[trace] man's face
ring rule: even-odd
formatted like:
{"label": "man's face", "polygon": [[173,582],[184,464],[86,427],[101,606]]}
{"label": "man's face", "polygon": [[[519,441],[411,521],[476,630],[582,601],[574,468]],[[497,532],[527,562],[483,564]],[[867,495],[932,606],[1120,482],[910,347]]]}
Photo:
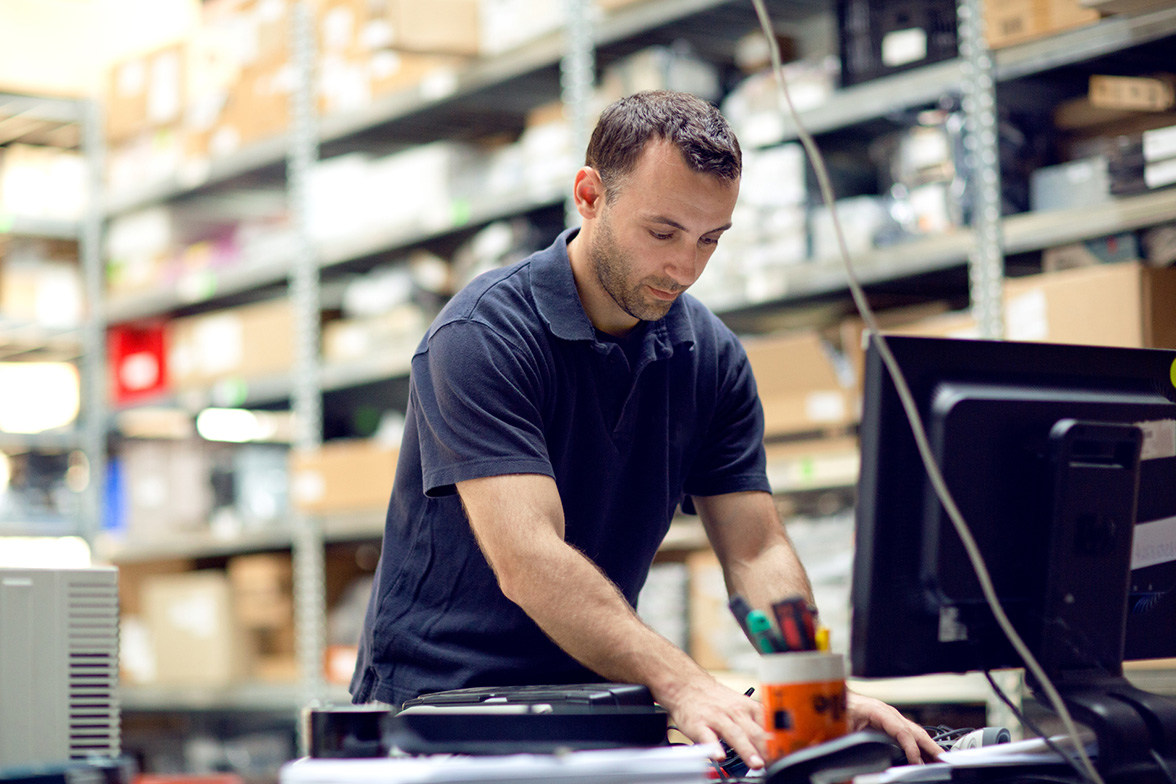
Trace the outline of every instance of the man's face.
{"label": "man's face", "polygon": [[600,213],[588,252],[597,281],[619,309],[635,319],[651,321],[664,317],[678,296],[699,278],[722,233],[729,227],[738,192],[738,184],[690,170],[675,147],[665,141],[652,141],[647,145],[637,165]]}

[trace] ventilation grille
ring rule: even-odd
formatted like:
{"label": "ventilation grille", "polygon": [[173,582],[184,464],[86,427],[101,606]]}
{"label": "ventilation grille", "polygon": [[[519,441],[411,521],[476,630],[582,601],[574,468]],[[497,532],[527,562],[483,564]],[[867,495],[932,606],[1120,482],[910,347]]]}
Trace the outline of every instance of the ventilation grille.
{"label": "ventilation grille", "polygon": [[118,671],[118,607],[117,584],[114,573],[103,576],[80,575],[71,581],[68,591],[68,678],[69,752],[71,758],[78,759],[96,755],[115,757],[121,753],[120,712],[117,695]]}

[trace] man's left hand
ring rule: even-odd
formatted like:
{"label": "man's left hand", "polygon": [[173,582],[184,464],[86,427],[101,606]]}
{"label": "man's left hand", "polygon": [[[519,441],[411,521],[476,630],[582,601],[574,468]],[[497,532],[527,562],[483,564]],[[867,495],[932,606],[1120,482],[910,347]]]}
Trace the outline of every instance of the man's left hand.
{"label": "man's left hand", "polygon": [[934,760],[942,751],[923,728],[903,716],[893,707],[876,699],[849,691],[847,697],[849,728],[850,732],[871,728],[882,731],[891,736],[904,752],[910,764],[921,764],[926,761]]}

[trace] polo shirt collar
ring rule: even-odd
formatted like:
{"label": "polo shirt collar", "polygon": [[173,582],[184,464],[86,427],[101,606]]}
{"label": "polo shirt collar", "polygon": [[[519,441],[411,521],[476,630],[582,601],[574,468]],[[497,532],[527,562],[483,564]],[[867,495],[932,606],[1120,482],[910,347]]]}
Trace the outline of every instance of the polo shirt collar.
{"label": "polo shirt collar", "polygon": [[[582,305],[575,284],[568,253],[568,243],[578,232],[579,228],[570,228],[561,233],[550,248],[535,255],[531,267],[531,289],[538,311],[552,334],[562,339],[596,341],[595,330]],[[688,312],[681,297],[670,309],[665,317],[648,325],[646,339],[652,339],[672,353],[672,346],[694,342]]]}

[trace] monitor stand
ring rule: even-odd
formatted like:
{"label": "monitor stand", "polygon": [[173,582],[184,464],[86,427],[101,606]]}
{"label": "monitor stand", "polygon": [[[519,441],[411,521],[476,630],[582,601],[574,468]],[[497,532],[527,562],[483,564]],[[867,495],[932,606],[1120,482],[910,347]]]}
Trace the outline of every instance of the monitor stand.
{"label": "monitor stand", "polygon": [[1054,482],[1053,507],[1041,642],[1041,665],[1050,676],[1074,718],[1091,728],[1098,742],[1097,765],[1107,784],[1141,784],[1176,781],[1176,701],[1135,688],[1122,675],[1132,543],[1139,478],[1139,459],[1142,434],[1138,427],[1118,424],[1061,420],[1051,429],[1049,454]]}

